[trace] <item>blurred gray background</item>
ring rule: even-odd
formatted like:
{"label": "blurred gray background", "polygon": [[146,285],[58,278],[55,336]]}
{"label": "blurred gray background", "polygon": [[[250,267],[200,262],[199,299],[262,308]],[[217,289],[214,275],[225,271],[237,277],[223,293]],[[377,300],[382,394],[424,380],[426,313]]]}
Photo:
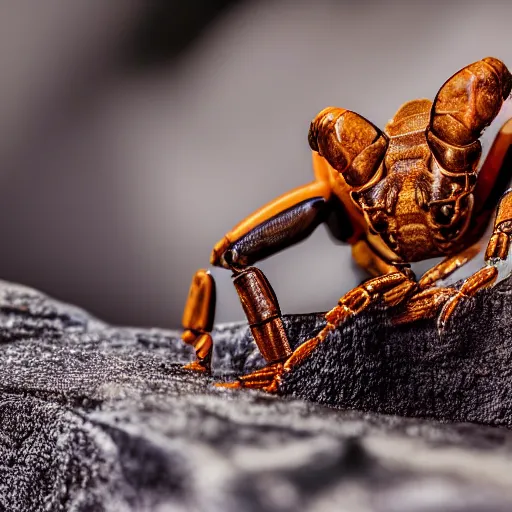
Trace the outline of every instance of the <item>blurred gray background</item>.
{"label": "blurred gray background", "polygon": [[[207,266],[212,245],[238,221],[274,197],[312,179],[307,134],[310,120],[321,108],[332,104],[353,109],[382,127],[404,101],[418,97],[433,97],[442,83],[459,68],[490,54],[512,65],[512,1],[464,2],[455,0],[422,2],[264,1],[184,2],[77,0],[22,0],[0,3],[0,240],[0,270],[2,278],[34,286],[62,300],[75,302],[108,321],[133,325],[178,326],[191,276],[197,268]],[[322,226],[307,241],[260,264],[274,286],[284,313],[329,310],[341,295],[365,276],[352,265],[349,247],[333,244]],[[218,285],[218,322],[244,318],[227,270],[214,270]],[[485,135],[490,139],[498,126]]]}

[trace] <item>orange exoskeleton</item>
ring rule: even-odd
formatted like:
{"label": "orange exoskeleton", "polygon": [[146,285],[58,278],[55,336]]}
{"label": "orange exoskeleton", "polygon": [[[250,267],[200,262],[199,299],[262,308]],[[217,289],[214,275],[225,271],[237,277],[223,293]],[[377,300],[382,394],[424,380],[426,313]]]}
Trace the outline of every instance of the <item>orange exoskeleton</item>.
{"label": "orange exoskeleton", "polygon": [[[406,102],[382,131],[360,115],[341,108],[329,107],[321,111],[311,123],[308,140],[312,151],[315,180],[280,197],[249,216],[224,236],[213,248],[211,263],[231,270],[255,340],[268,363],[265,368],[239,378],[231,385],[276,391],[281,375],[303,361],[328,334],[348,317],[359,313],[378,300],[392,309],[393,322],[402,323],[437,316],[441,331],[462,300],[508,276],[512,271],[506,263],[512,256],[512,191],[506,189],[512,170],[512,119],[505,123],[499,132],[484,163],[480,165],[482,132],[495,118],[511,92],[512,77],[506,66],[496,58],[486,58],[461,69],[443,84],[434,100],[423,99]],[[351,245],[356,262],[374,276],[343,296],[335,307],[326,314],[326,327],[313,338],[304,342],[292,351],[286,337],[276,297],[263,273],[251,265],[306,238],[321,223],[325,223],[336,238]],[[207,331],[213,320],[213,280],[200,270],[184,313],[184,340],[195,346],[198,359],[191,367],[208,370],[212,344]],[[479,243],[497,207],[494,229],[486,251],[485,266],[466,279],[458,289],[436,285],[479,252]],[[445,257],[417,281],[408,264],[437,256]]]}

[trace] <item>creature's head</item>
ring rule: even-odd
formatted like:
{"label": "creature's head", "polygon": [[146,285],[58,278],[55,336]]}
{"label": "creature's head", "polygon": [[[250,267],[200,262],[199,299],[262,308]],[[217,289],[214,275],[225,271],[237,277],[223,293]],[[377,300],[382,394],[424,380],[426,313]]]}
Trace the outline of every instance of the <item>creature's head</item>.
{"label": "creature's head", "polygon": [[313,120],[309,133],[310,147],[327,161],[333,192],[341,199],[348,194],[363,211],[371,229],[382,236],[391,248],[399,249],[406,232],[414,225],[417,233],[425,231],[424,239],[443,252],[443,245],[450,244],[465,232],[473,209],[473,191],[477,182],[477,169],[482,151],[480,140],[483,129],[492,122],[512,89],[512,76],[503,63],[493,58],[486,58],[464,68],[450,78],[440,89],[434,100],[414,100],[403,105],[388,124],[383,132],[363,117],[350,111],[331,107],[324,110]]}

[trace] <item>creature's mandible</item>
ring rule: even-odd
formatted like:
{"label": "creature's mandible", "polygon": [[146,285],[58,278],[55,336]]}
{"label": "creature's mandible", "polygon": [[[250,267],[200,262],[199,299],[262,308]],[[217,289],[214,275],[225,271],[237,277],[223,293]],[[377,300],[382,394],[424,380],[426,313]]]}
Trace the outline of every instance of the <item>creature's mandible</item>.
{"label": "creature's mandible", "polygon": [[[489,57],[465,67],[446,81],[433,101],[423,99],[406,102],[382,131],[360,115],[341,108],[329,107],[321,111],[311,123],[308,139],[312,151],[315,180],[274,200],[239,223],[215,245],[211,257],[211,264],[230,269],[254,338],[268,364],[265,368],[239,378],[231,385],[276,391],[282,374],[303,361],[328,334],[350,316],[358,314],[377,300],[392,309],[393,322],[402,323],[438,316],[438,327],[442,330],[462,300],[510,275],[512,231],[512,190],[506,190],[512,170],[512,118],[501,128],[483,165],[479,166],[482,132],[494,119],[511,92],[512,76],[502,61]],[[262,272],[251,265],[306,238],[321,223],[325,223],[336,238],[351,245],[355,261],[374,276],[343,296],[335,307],[326,314],[326,327],[313,338],[291,350],[282,322],[280,310],[273,290]],[[197,359],[189,369],[209,370],[213,344],[210,334],[214,317],[215,288],[213,279],[207,271],[199,270],[193,279],[183,318],[183,340],[195,347]],[[494,230],[487,246],[484,267],[466,279],[459,290],[435,285],[475,256],[480,249],[478,243],[497,208]],[[443,255],[445,259],[416,280],[408,263]]]}

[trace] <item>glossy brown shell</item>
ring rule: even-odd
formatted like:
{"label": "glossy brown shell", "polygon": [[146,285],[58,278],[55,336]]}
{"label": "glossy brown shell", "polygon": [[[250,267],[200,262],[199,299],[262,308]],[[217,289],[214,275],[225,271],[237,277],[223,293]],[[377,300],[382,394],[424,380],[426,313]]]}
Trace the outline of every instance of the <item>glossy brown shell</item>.
{"label": "glossy brown shell", "polygon": [[448,254],[464,246],[474,206],[473,192],[477,179],[477,168],[481,154],[480,137],[484,128],[492,122],[512,88],[512,77],[504,64],[495,58],[486,58],[462,69],[445,82],[432,102],[427,99],[414,100],[403,105],[387,125],[383,133],[367,120],[348,110],[330,107],[320,112],[312,122],[309,134],[310,145],[341,175],[348,186],[352,188],[350,195],[363,213],[368,227],[367,239],[377,252],[392,251],[391,258],[398,262],[410,262]]}

